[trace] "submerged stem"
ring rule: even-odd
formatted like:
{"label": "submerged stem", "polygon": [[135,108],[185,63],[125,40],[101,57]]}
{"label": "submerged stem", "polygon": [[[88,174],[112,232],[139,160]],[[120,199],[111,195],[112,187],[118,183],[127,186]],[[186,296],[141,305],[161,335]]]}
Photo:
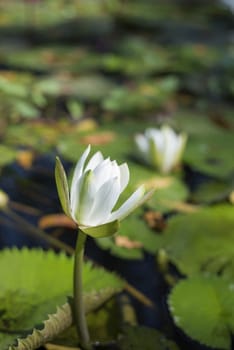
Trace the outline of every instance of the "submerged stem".
{"label": "submerged stem", "polygon": [[75,323],[78,334],[82,348],[82,349],[87,350],[91,350],[92,348],[89,335],[85,314],[85,308],[83,296],[83,292],[82,273],[83,267],[84,249],[86,238],[86,234],[79,230],[76,246],[75,252],[74,263],[73,287],[74,305],[74,315]]}

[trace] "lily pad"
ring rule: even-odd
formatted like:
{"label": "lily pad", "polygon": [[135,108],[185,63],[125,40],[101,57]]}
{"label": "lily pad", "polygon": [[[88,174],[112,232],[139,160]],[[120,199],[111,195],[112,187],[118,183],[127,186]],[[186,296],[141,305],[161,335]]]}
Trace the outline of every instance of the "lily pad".
{"label": "lily pad", "polygon": [[234,189],[234,184],[230,181],[215,180],[211,180],[204,183],[199,186],[192,194],[191,198],[193,202],[199,203],[210,204],[219,202],[223,201],[228,198]]}
{"label": "lily pad", "polygon": [[208,278],[198,277],[199,276],[180,281],[173,289],[168,300],[171,313],[176,324],[179,327],[189,336],[193,339],[212,348],[225,349],[231,350],[231,335],[234,331],[234,324],[233,320],[234,316],[233,312],[234,306],[234,299],[233,284],[216,277]]}
{"label": "lily pad", "polygon": [[17,151],[10,147],[5,145],[0,145],[0,165],[1,167],[7,165],[11,163],[16,159],[17,155]]}
{"label": "lily pad", "polygon": [[144,251],[152,253],[156,253],[159,248],[159,244],[160,240],[157,234],[151,230],[143,219],[143,211],[139,209],[121,222],[119,230],[117,235],[113,237],[102,238],[96,240],[97,245],[101,247],[102,249],[109,250],[112,255],[122,258],[127,259],[142,259],[144,256]]}
{"label": "lily pad", "polygon": [[231,243],[234,238],[234,207],[231,205],[216,205],[216,206],[201,209],[197,212],[185,215],[178,215],[170,219],[162,237],[162,246],[166,251],[170,260],[174,263],[181,273],[191,276],[201,273],[212,275],[217,274],[224,276],[231,281],[234,277],[233,273],[234,269],[234,249]]}
{"label": "lily pad", "polygon": [[186,184],[181,180],[179,176],[177,178],[174,174],[165,176],[158,173],[154,170],[146,166],[131,162],[129,164],[131,172],[131,185],[129,186],[129,190],[143,184],[147,190],[155,189],[155,191],[151,198],[147,202],[146,204],[155,210],[163,212],[171,211],[175,208],[177,203],[180,202],[186,201],[189,193]]}
{"label": "lily pad", "polygon": [[174,76],[168,76],[168,77],[159,79],[151,80],[141,83],[143,82],[138,83],[136,86],[128,88],[129,87],[119,87],[112,89],[106,97],[103,102],[103,108],[108,111],[111,111],[119,113],[133,113],[139,116],[139,113],[146,112],[151,112],[158,108],[164,107],[173,99],[176,92],[179,84],[178,79]]}
{"label": "lily pad", "polygon": [[[44,79],[40,81],[40,87],[42,91],[50,96],[59,97],[57,96],[74,97],[78,98],[82,101],[98,102],[106,96],[116,85],[109,79],[103,76],[96,74],[91,75],[86,75],[74,77],[70,76],[52,76]],[[55,90],[47,90],[47,86],[50,86],[50,84],[53,84]]]}
{"label": "lily pad", "polygon": [[[0,288],[0,296],[1,304],[0,311],[1,315],[0,328],[1,349],[9,349],[5,346],[13,345],[14,340],[18,337],[30,333],[33,328],[39,325],[46,319],[48,314],[56,312],[56,307],[65,303],[67,296],[71,295],[72,291],[72,280],[73,260],[62,253],[56,254],[52,251],[47,252],[37,249],[31,250],[24,248],[23,250],[13,249],[6,249],[0,252],[0,269],[2,278],[2,282]],[[123,288],[123,282],[116,276],[100,268],[94,268],[91,263],[87,262],[84,266],[84,288],[86,308],[90,311],[101,305],[101,304]],[[59,279],[55,272],[55,271],[59,271]],[[12,334],[11,338],[8,334]]]}
{"label": "lily pad", "polygon": [[234,171],[234,165],[232,152],[230,151],[234,146],[234,140],[233,133],[229,132],[221,131],[220,132],[210,133],[194,136],[189,138],[187,146],[185,150],[184,160],[188,164],[194,169],[209,175],[222,179],[224,179],[231,176]]}
{"label": "lily pad", "polygon": [[46,46],[38,48],[29,48],[19,49],[15,51],[14,55],[11,54],[7,55],[6,52],[3,52],[3,57],[7,63],[13,67],[24,68],[24,69],[37,71],[49,73],[58,71],[81,72],[83,73],[87,71],[90,73],[91,70],[99,68],[101,61],[101,57],[94,53],[88,51],[83,48],[77,48],[66,46]]}

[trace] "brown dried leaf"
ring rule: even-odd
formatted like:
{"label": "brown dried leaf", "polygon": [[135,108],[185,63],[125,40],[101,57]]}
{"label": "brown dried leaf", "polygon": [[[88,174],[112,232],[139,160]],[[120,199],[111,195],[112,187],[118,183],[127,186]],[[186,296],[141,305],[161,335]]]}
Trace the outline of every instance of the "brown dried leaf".
{"label": "brown dried leaf", "polygon": [[87,118],[83,120],[78,123],[76,127],[76,130],[80,132],[91,131],[97,129],[97,124],[95,120],[91,118]]}
{"label": "brown dried leaf", "polygon": [[117,235],[113,238],[115,239],[115,244],[120,247],[123,247],[128,249],[141,248],[143,246],[141,242],[135,241],[130,240],[127,236]]}
{"label": "brown dried leaf", "polygon": [[111,142],[116,139],[116,135],[114,132],[108,131],[110,132],[106,131],[108,132],[97,133],[99,134],[94,134],[82,137],[81,140],[81,142],[85,144],[100,145],[107,144]]}
{"label": "brown dried leaf", "polygon": [[46,229],[52,227],[58,227],[62,226],[63,227],[67,227],[72,229],[76,229],[77,227],[76,223],[71,219],[64,214],[48,214],[50,215],[46,215],[41,218],[40,219],[38,224],[41,229]]}
{"label": "brown dried leaf", "polygon": [[173,182],[173,178],[168,176],[169,177],[162,176],[164,177],[157,176],[152,178],[151,178],[147,180],[143,180],[145,181],[143,182],[146,188],[146,189],[150,189],[155,188],[156,190],[158,189],[162,189],[170,187]]}
{"label": "brown dried leaf", "polygon": [[154,211],[148,211],[143,215],[144,219],[147,223],[150,228],[160,231],[162,231],[165,229],[166,225],[166,224],[165,220],[163,216],[160,212]]}
{"label": "brown dried leaf", "polygon": [[25,169],[28,170],[32,167],[32,164],[34,160],[35,156],[34,152],[31,150],[21,150],[17,152],[17,157],[16,159],[19,165]]}

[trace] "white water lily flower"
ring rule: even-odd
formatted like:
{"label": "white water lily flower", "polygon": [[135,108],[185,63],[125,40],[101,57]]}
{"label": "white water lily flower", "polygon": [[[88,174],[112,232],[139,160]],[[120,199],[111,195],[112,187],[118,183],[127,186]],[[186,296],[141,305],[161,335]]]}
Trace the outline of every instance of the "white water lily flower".
{"label": "white water lily flower", "polygon": [[157,169],[163,173],[168,173],[171,171],[180,163],[187,139],[187,137],[185,134],[181,134],[177,135],[169,126],[164,126],[160,129],[156,129],[152,128],[146,129],[144,136],[143,134],[136,135],[135,140],[143,159],[150,165]]}
{"label": "white water lily flower", "polygon": [[139,187],[118,209],[113,210],[120,195],[126,187],[129,181],[129,169],[126,163],[118,165],[116,161],[112,161],[108,158],[104,159],[102,153],[97,151],[88,162],[87,159],[90,152],[90,146],[88,146],[77,163],[71,183],[70,190],[69,188],[65,171],[58,157],[56,161],[55,175],[57,188],[62,207],[65,213],[75,221],[80,229],[85,233],[94,237],[102,237],[111,235],[118,232],[119,222],[145,201],[151,193],[144,195],[145,190],[143,186]]}

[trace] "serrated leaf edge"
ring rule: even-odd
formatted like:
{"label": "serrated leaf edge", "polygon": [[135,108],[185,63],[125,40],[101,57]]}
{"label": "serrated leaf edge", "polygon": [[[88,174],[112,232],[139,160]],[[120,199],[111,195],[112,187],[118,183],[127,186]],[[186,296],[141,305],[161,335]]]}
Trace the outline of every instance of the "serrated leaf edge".
{"label": "serrated leaf edge", "polygon": [[24,338],[18,338],[17,341],[18,344],[15,346],[10,346],[7,350],[32,350],[37,348],[41,346],[54,338],[59,334],[64,331],[72,325],[73,318],[72,317],[72,312],[71,307],[69,303],[66,303],[60,307],[58,307],[56,313],[48,315],[48,319],[43,322],[45,327],[41,330],[34,328],[31,334]]}

